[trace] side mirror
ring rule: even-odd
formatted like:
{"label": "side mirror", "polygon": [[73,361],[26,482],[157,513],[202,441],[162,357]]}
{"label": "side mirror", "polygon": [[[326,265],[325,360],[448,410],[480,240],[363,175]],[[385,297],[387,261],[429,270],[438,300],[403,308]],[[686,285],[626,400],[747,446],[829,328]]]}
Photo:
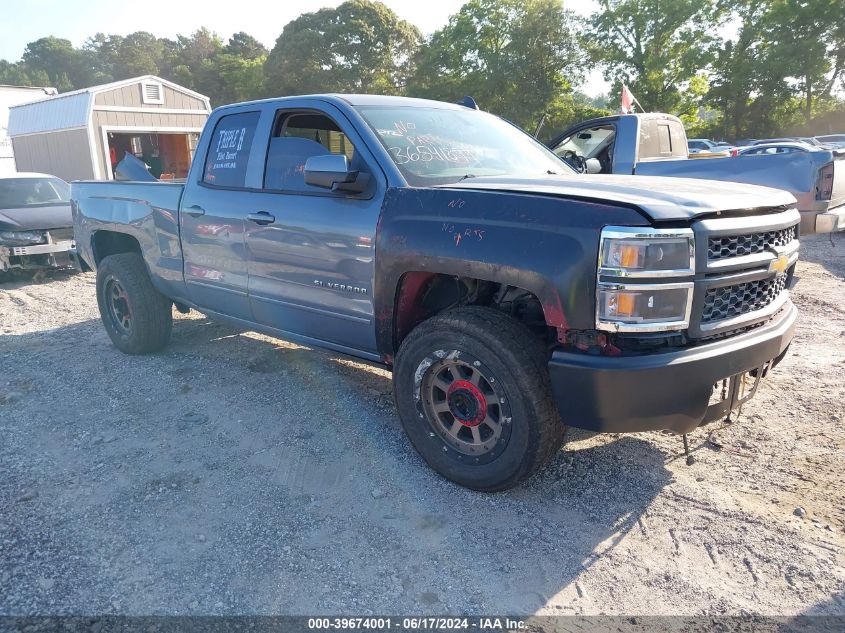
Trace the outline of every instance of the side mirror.
{"label": "side mirror", "polygon": [[355,170],[350,170],[348,160],[345,155],[331,154],[329,155],[313,156],[307,159],[304,168],[304,179],[306,184],[340,191],[363,192],[369,181],[369,175]]}
{"label": "side mirror", "polygon": [[585,161],[585,173],[590,174],[597,174],[601,173],[602,167],[601,163],[598,159],[594,158],[590,158]]}

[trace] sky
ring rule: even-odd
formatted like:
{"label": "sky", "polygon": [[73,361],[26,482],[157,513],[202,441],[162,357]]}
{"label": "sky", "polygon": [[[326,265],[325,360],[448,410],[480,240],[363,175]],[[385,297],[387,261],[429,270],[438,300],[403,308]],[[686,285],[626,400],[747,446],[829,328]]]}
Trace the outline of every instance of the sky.
{"label": "sky", "polygon": [[[177,34],[189,34],[203,25],[226,39],[235,32],[246,31],[271,49],[285,25],[302,13],[340,4],[340,0],[300,0],[296,2],[264,0],[139,0],[25,0],[16,4],[13,10],[6,10],[0,25],[0,59],[19,61],[27,43],[49,35],[68,39],[76,46],[81,46],[86,38],[98,32],[124,35],[141,29],[160,37],[174,38]],[[443,26],[451,15],[458,11],[465,0],[381,0],[402,18],[414,24],[426,35]],[[591,95],[607,92],[608,87],[598,72],[593,72],[582,89]],[[564,5],[584,16],[596,6],[595,0],[570,0]]]}

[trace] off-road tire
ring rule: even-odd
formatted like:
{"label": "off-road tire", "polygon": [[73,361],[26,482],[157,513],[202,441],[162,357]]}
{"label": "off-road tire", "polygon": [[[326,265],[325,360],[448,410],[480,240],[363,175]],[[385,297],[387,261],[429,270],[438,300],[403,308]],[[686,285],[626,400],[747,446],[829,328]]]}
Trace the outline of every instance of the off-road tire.
{"label": "off-road tire", "polygon": [[[169,341],[172,328],[172,302],[155,289],[152,283],[146,266],[141,255],[137,253],[122,253],[105,257],[100,263],[97,270],[97,298],[102,322],[113,344],[124,353],[135,355],[152,353],[162,349]],[[115,298],[115,287],[120,288],[123,301],[131,318],[122,320],[129,326],[124,327],[118,322],[119,316],[110,304]]]}
{"label": "off-road tire", "polygon": [[[547,354],[538,338],[523,325],[502,312],[482,307],[463,307],[435,315],[414,329],[402,343],[395,359],[393,374],[394,396],[403,427],[414,447],[433,469],[446,478],[468,488],[483,491],[497,491],[511,488],[537,471],[562,446],[565,430],[552,397],[547,364]],[[457,437],[442,433],[437,424],[440,419],[451,420],[454,429],[459,418],[450,412],[434,413],[425,391],[431,379],[431,372],[438,373],[444,362],[467,362],[458,368],[476,380],[472,367],[478,368],[492,382],[484,382],[489,392],[494,383],[501,398],[500,420],[507,420],[500,428],[508,427],[506,442],[504,431],[493,439],[494,447],[485,456],[461,453]],[[447,390],[439,389],[435,374],[433,393],[446,394]],[[448,401],[439,402],[441,412]],[[445,375],[450,376],[456,372],[449,369]],[[458,434],[470,435],[460,428]]]}

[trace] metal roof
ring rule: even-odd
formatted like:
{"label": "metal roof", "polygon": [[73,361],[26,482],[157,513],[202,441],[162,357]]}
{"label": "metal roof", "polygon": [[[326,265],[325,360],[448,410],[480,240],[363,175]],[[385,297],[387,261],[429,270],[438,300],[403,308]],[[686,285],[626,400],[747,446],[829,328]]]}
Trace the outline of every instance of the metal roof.
{"label": "metal roof", "polygon": [[9,137],[59,130],[87,127],[93,107],[95,95],[125,86],[148,81],[158,82],[173,89],[201,99],[208,105],[208,97],[169,81],[152,75],[141,76],[64,93],[52,97],[10,107],[8,131]]}
{"label": "metal roof", "polygon": [[17,179],[34,179],[43,178],[58,179],[56,176],[49,174],[34,172],[17,172],[4,176],[0,176],[0,180]]}
{"label": "metal roof", "polygon": [[8,135],[12,137],[34,133],[83,127],[87,125],[90,111],[93,103],[93,93],[77,92],[65,94],[11,107],[9,116]]}

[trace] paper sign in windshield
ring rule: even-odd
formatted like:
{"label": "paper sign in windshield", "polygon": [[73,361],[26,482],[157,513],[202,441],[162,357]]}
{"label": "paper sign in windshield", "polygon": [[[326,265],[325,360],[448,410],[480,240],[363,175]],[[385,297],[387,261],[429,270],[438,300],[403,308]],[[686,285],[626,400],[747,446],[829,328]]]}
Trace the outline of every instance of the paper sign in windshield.
{"label": "paper sign in windshield", "polygon": [[399,165],[420,162],[426,163],[435,161],[465,165],[469,164],[478,158],[478,150],[471,146],[463,144],[456,144],[435,134],[425,133],[420,134],[414,121],[394,121],[393,128],[378,129],[378,134],[382,136],[395,162]]}

